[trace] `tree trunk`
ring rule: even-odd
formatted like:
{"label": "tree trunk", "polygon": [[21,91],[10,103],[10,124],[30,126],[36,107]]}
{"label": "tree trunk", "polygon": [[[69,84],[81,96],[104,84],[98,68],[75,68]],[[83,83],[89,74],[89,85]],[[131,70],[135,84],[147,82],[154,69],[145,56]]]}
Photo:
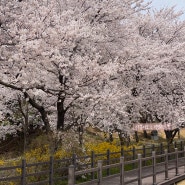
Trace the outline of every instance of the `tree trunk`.
{"label": "tree trunk", "polygon": [[27,92],[25,92],[24,95],[26,99],[28,98],[29,100],[28,101],[32,106],[38,110],[41,115],[42,120],[44,123],[47,134],[48,133],[51,131],[48,117],[47,112],[44,108],[44,107],[38,104],[35,100],[31,98]]}
{"label": "tree trunk", "polygon": [[79,139],[79,143],[82,148],[83,142],[83,136],[84,130],[83,125],[79,125],[78,127]]}
{"label": "tree trunk", "polygon": [[172,143],[174,138],[179,130],[179,128],[175,128],[177,129],[169,130],[164,130],[166,137],[167,142],[171,144]]}
{"label": "tree trunk", "polygon": [[144,136],[144,138],[149,138],[148,135],[147,131],[145,129],[143,132]]}
{"label": "tree trunk", "polygon": [[135,139],[138,144],[139,141],[138,132],[136,130],[135,132]]}
{"label": "tree trunk", "polygon": [[113,135],[110,131],[109,136],[109,142],[113,142]]}
{"label": "tree trunk", "polygon": [[65,114],[66,110],[65,112],[63,102],[64,101],[60,102],[61,101],[57,102],[57,131],[59,129],[64,130],[64,122]]}
{"label": "tree trunk", "polygon": [[119,139],[120,141],[121,147],[124,146],[124,138],[122,136],[122,132],[118,132]]}

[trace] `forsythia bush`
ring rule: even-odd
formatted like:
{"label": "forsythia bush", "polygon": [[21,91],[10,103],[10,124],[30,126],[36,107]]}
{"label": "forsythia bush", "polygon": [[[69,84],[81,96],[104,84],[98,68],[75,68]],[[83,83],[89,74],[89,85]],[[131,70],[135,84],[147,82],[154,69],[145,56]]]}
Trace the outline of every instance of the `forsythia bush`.
{"label": "forsythia bush", "polygon": [[43,145],[45,146],[39,148],[33,149],[28,152],[25,153],[25,158],[27,162],[35,162],[48,161],[49,159],[49,149],[47,145]]}
{"label": "forsythia bush", "polygon": [[[110,156],[113,158],[118,158],[120,157],[120,153],[121,149],[120,145],[117,145],[116,141],[114,141],[110,143],[108,142],[92,143],[87,143],[85,146],[86,150],[88,155],[90,155],[91,151],[94,151],[95,154],[101,154],[106,153],[108,149],[109,149],[111,153],[115,152],[119,152],[118,154],[114,154]],[[128,146],[130,147],[124,146],[123,149],[124,151],[129,150],[134,146]],[[106,158],[106,157],[107,156],[103,157]]]}
{"label": "forsythia bush", "polygon": [[[39,148],[32,149],[24,154],[24,157],[26,161],[26,163],[30,163],[28,164],[39,162],[44,162],[49,161],[49,159],[51,155],[49,145],[45,145],[38,147]],[[3,161],[5,160],[0,160],[0,167],[9,166],[16,166],[21,164],[21,158],[17,159],[19,160],[9,160]],[[56,159],[60,159],[68,157],[70,157],[68,152],[61,148],[59,148],[54,154],[54,158]],[[27,168],[27,173],[34,173],[37,171],[42,171],[48,169],[48,166],[44,166],[40,165],[41,166],[35,166]],[[43,175],[44,176],[31,176],[28,178],[26,179],[30,182],[35,182],[46,178],[48,178]],[[12,173],[13,176],[16,176],[21,174],[21,168],[16,168]],[[4,184],[0,182],[0,185],[17,185],[20,183],[12,182],[5,182],[5,184]],[[5,177],[7,176],[6,173],[9,174],[9,172],[8,171],[4,171],[2,175],[0,171],[0,176],[4,176]]]}
{"label": "forsythia bush", "polygon": [[[86,155],[90,155],[92,150],[96,154],[105,154],[99,158],[106,160],[106,154],[107,150],[109,149],[111,153],[118,152],[115,154],[111,154],[110,157],[113,158],[119,158],[120,156],[120,152],[121,148],[115,140],[111,143],[107,142],[100,142],[96,143],[90,142],[86,142],[82,148],[74,152],[79,156]],[[27,163],[32,163],[49,161],[51,154],[49,145],[39,145],[41,146],[33,149],[32,149],[24,154],[24,158],[25,158]],[[56,159],[60,159],[72,157],[71,156],[73,152],[72,149],[67,149],[60,147],[53,155],[55,160]],[[20,164],[21,164],[21,158],[15,161],[13,160],[8,160],[8,162],[3,160],[0,160],[0,167],[3,166],[16,166]],[[30,167],[27,169],[27,173],[33,173],[37,171],[42,171],[49,167],[45,166],[37,166],[39,167],[32,166],[34,167]],[[40,177],[42,176],[35,177],[33,176],[26,179],[30,182],[36,182],[37,180],[41,180],[47,178],[44,176]],[[19,175],[21,174],[21,170],[20,168],[16,168],[14,176],[15,175]],[[123,147],[124,151],[131,150],[133,146],[127,147],[125,146]],[[17,185],[17,184],[13,182],[8,182],[10,183],[6,185]],[[80,163],[85,163],[90,161],[85,161],[81,160],[83,161],[77,161]],[[96,158],[97,161],[99,159],[97,158]],[[129,152],[126,153],[129,154]]]}
{"label": "forsythia bush", "polygon": [[2,160],[0,160],[0,166],[4,165],[4,161]]}
{"label": "forsythia bush", "polygon": [[88,143],[85,145],[87,152],[93,151],[98,154],[106,152],[109,148],[111,152],[115,152],[120,151],[120,146],[115,145],[115,142],[111,143],[107,142],[101,142],[99,143]]}
{"label": "forsythia bush", "polygon": [[[39,148],[33,149],[28,152],[25,153],[25,157],[26,161],[30,163],[31,162],[39,162],[48,161],[50,156],[51,156],[50,150],[48,145],[45,145]],[[68,151],[67,153],[64,149],[60,148],[54,153],[54,158],[56,159],[60,159],[68,157],[70,157]]]}

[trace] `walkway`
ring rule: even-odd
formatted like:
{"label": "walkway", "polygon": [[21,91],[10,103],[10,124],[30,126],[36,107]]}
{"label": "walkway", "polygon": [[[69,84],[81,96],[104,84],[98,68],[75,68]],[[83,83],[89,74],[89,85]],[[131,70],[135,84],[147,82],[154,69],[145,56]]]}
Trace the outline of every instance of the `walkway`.
{"label": "walkway", "polygon": [[[156,167],[156,173],[157,171],[156,180],[156,184],[159,185],[167,185],[174,184],[177,180],[175,180],[175,178],[179,177],[178,178],[178,181],[184,180],[185,178],[185,167],[181,165],[185,165],[185,159],[179,159],[179,165],[182,166],[178,168],[179,175],[177,176],[176,173],[176,169],[171,169],[172,168],[174,167],[175,168],[175,161],[169,161],[169,166],[167,167],[172,170],[170,170],[168,171],[169,177],[168,175],[170,181],[170,179],[174,179],[172,183],[167,180],[165,180],[165,174],[164,172],[160,173],[160,171],[164,171],[165,167],[165,165],[158,164]],[[146,167],[142,168],[142,185],[153,185],[153,169],[151,165],[150,167]],[[137,179],[138,175],[138,169],[127,172],[125,172],[125,184],[132,185],[138,185],[138,180],[135,180],[133,179]],[[110,177],[104,178],[101,184],[102,185],[120,185],[120,177],[118,176],[113,178]],[[126,183],[131,180],[133,180],[134,181],[131,183]],[[97,185],[97,183],[93,183],[92,185]],[[144,178],[145,177],[147,178]]]}

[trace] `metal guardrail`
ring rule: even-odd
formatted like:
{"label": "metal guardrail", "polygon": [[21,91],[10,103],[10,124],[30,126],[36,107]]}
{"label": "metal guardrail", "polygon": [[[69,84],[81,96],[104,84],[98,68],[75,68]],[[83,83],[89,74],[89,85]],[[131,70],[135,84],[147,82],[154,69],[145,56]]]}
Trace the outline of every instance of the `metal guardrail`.
{"label": "metal guardrail", "polygon": [[[157,158],[157,162],[165,157],[164,150],[168,150],[168,153],[174,152],[174,147],[178,148],[182,152],[185,145],[185,143],[182,141],[178,143],[176,142],[172,145],[167,145],[159,144],[161,145],[142,146],[138,148],[133,147],[132,149],[128,150],[123,150],[123,149],[118,152],[112,152],[109,150],[102,154],[98,154],[92,151],[90,156],[80,156],[78,157],[75,153],[71,158],[63,159],[56,159],[56,160],[52,157],[50,157],[50,160],[45,162],[29,163],[25,160],[21,160],[21,164],[14,166],[4,167],[0,167],[0,182],[9,182],[14,181],[18,183],[16,184],[23,185],[45,184],[54,185],[59,182],[63,182],[63,181],[67,182],[68,178],[68,168],[71,163],[75,168],[75,173],[77,170],[80,171],[86,169],[92,168],[96,169],[98,164],[98,160],[103,160],[103,166],[107,165],[107,169],[103,169],[107,177],[112,177],[110,172],[111,168],[108,168],[108,166],[118,162],[120,159],[114,156],[124,157],[124,165],[132,165],[133,171],[139,164],[137,163],[138,159],[138,155],[140,152],[142,159],[144,158],[147,160],[142,160],[142,167],[148,166],[148,160],[150,160],[153,151],[156,151],[156,155],[161,155]],[[89,172],[91,177],[90,176],[91,181],[97,181],[96,176],[97,176],[96,171],[91,171],[93,172]],[[34,182],[30,181],[27,179],[34,177],[42,176],[46,177]],[[5,172],[8,171],[9,176],[2,175],[7,173]],[[86,160],[86,162],[79,163],[79,161],[84,161],[82,160]],[[184,155],[183,153],[179,153],[180,156]],[[12,172],[18,170],[18,173]],[[174,157],[168,156],[169,159]],[[32,167],[35,171],[31,171]]]}
{"label": "metal guardrail", "polygon": [[[85,185],[83,184],[89,185],[95,182],[99,185],[101,185],[104,179],[108,178],[103,176],[103,172],[108,169],[118,167],[120,172],[115,175],[120,176],[120,185],[123,185],[137,181],[138,185],[142,185],[142,179],[146,178],[147,177],[152,177],[152,182],[149,183],[152,184],[157,184],[157,175],[161,173],[165,173],[165,177],[164,181],[159,183],[158,185],[168,185],[179,181],[185,178],[185,171],[184,173],[180,175],[179,172],[179,167],[183,165],[185,165],[185,146],[183,151],[179,151],[175,147],[175,151],[170,153],[165,148],[165,153],[163,154],[156,155],[155,151],[152,152],[152,156],[144,158],[143,159],[141,154],[138,154],[138,158],[134,160],[128,161],[130,162],[125,162],[124,157],[120,157],[120,162],[115,164],[105,165],[103,165],[103,161],[99,159],[97,168],[92,168],[87,170],[79,171],[75,171],[75,166],[70,164],[69,168],[68,185],[76,185],[75,181],[75,177],[79,175],[83,175],[89,173],[95,172],[97,173],[97,177],[96,181],[89,181],[82,184]],[[134,179],[129,180],[125,180],[125,177],[128,176],[129,170],[126,175],[125,169],[125,165],[128,164],[132,164],[134,163],[138,164],[137,165],[137,169],[134,171],[137,173],[137,177]],[[147,160],[151,160],[152,164],[150,166],[146,166],[153,172],[145,176],[143,173],[143,167],[142,163]],[[169,179],[169,170],[172,170],[170,169],[175,169],[175,175],[173,178]],[[158,167],[162,166],[160,165],[165,165],[164,169],[157,172]],[[162,158],[163,157],[164,158],[164,162],[158,162],[157,164],[157,160]],[[183,160],[183,164],[179,164],[179,159]],[[170,163],[171,167],[169,169],[169,165]],[[130,171],[133,173],[134,169]]]}

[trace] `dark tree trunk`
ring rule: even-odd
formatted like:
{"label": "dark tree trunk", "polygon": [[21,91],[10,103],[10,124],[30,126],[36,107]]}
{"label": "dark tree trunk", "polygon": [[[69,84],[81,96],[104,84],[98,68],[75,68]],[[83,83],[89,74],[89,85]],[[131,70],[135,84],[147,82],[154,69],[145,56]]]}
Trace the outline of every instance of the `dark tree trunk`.
{"label": "dark tree trunk", "polygon": [[109,142],[113,142],[113,134],[111,133],[109,133]]}
{"label": "dark tree trunk", "polygon": [[65,114],[66,110],[65,112],[64,107],[63,101],[61,102],[57,102],[57,130],[60,129],[64,130],[64,122]]}
{"label": "dark tree trunk", "polygon": [[179,131],[179,128],[175,128],[177,129],[169,130],[164,130],[166,137],[166,139],[168,143],[172,143],[174,138]]}
{"label": "dark tree trunk", "polygon": [[135,139],[138,144],[139,141],[138,132],[136,130],[135,132]]}
{"label": "dark tree trunk", "polygon": [[28,101],[32,106],[38,110],[41,115],[42,121],[44,122],[45,128],[47,132],[47,133],[51,131],[48,117],[47,112],[44,108],[44,107],[39,105],[35,100],[31,98],[27,92],[24,93],[25,98],[26,98],[30,99]]}
{"label": "dark tree trunk", "polygon": [[78,129],[79,137],[79,143],[81,147],[83,143],[83,136],[84,130],[83,125],[79,125]]}
{"label": "dark tree trunk", "polygon": [[118,132],[119,139],[120,141],[121,147],[124,146],[124,138],[122,136],[122,132]]}
{"label": "dark tree trunk", "polygon": [[143,132],[144,136],[144,138],[149,138],[148,135],[147,131],[145,129]]}
{"label": "dark tree trunk", "polygon": [[47,113],[44,108],[43,106],[39,111],[41,114],[41,116],[46,128],[46,131],[49,132],[50,131],[50,127],[48,118]]}
{"label": "dark tree trunk", "polygon": [[31,105],[33,107],[38,110],[41,115],[42,120],[44,123],[46,131],[48,134],[51,131],[48,117],[47,112],[44,108],[44,107],[39,104],[33,99],[30,97],[28,93],[23,91],[23,88],[14,86],[15,85],[8,84],[0,80],[0,84],[6,87],[10,87],[9,88],[23,92],[25,99],[28,99],[28,101]]}

